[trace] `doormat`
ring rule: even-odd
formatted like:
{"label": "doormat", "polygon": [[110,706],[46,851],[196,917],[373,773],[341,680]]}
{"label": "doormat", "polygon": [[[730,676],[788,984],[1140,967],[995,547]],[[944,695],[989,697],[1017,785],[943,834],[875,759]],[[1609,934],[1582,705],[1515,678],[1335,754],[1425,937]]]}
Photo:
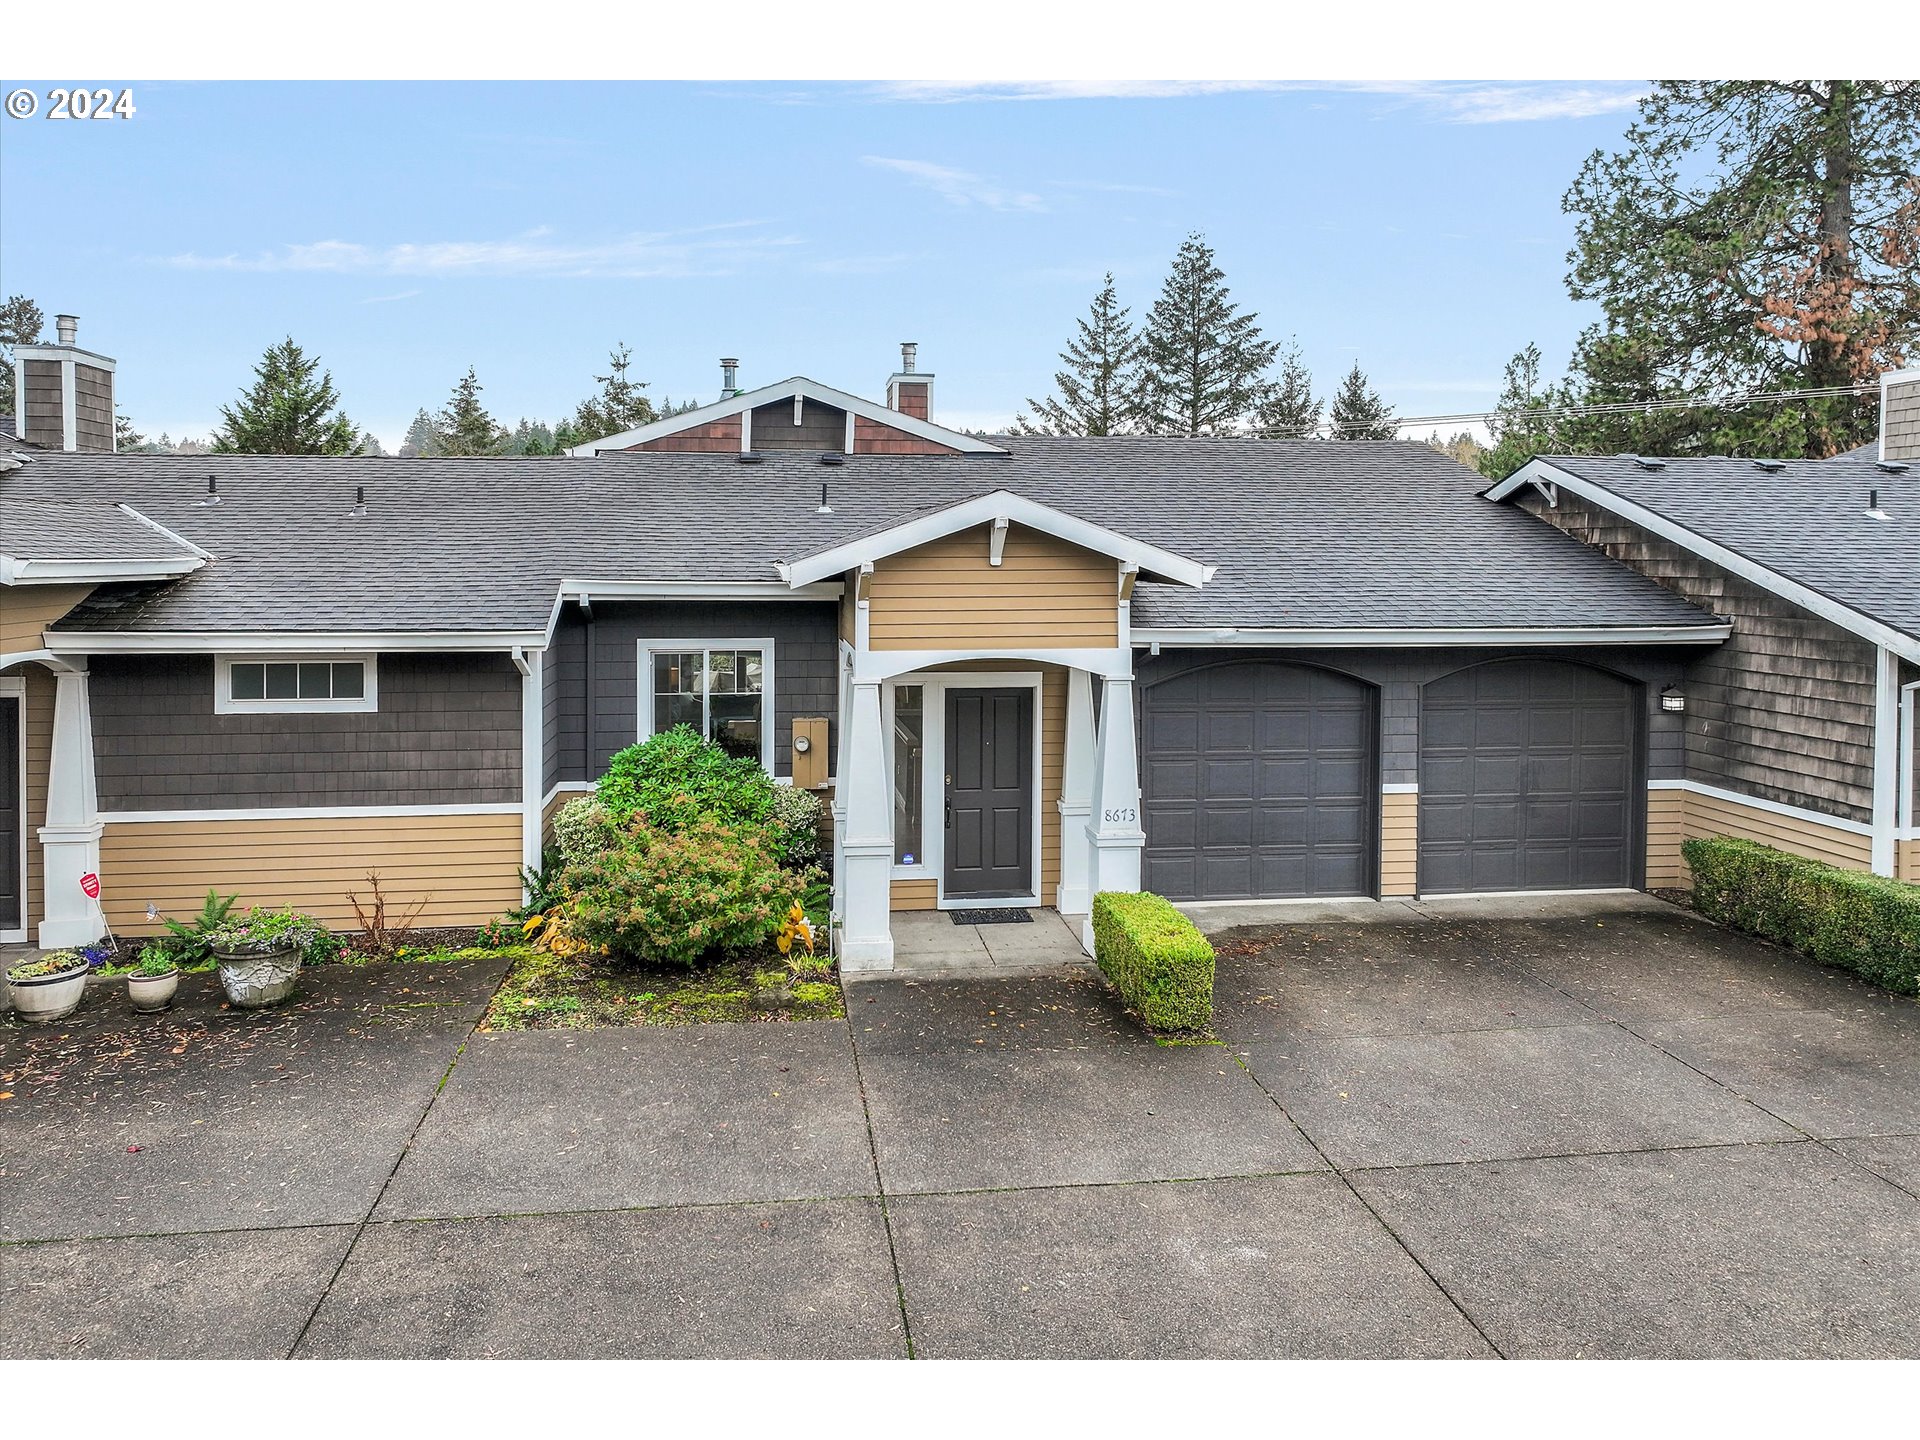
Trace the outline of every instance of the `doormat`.
{"label": "doormat", "polygon": [[1029,910],[1022,908],[953,910],[949,912],[955,925],[979,925],[1032,923],[1032,916]]}

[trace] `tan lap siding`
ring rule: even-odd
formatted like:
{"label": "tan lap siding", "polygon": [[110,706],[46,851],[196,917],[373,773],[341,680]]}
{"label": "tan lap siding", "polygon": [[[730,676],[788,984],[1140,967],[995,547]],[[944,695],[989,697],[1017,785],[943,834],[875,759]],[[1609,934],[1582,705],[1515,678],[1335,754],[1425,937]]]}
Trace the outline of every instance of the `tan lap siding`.
{"label": "tan lap siding", "polygon": [[1690,797],[1686,791],[1670,788],[1657,788],[1647,791],[1646,884],[1648,889],[1683,888],[1691,883],[1681,850],[1682,843],[1687,837],[1687,810]]}
{"label": "tan lap siding", "polygon": [[356,929],[349,891],[368,901],[367,872],[377,872],[389,903],[389,916],[428,898],[418,922],[422,927],[479,924],[520,901],[521,816],[510,814],[418,815],[373,818],[277,817],[261,819],[108,824],[101,840],[102,897],[110,924],[120,933],[151,933],[162,927],[145,918],[150,902],[164,915],[180,917],[196,913],[209,887],[239,895],[243,906],[294,906],[338,929]]}
{"label": "tan lap siding", "polygon": [[937,897],[936,882],[932,880],[896,879],[891,882],[890,906],[895,911],[916,911],[933,910],[937,908]]}
{"label": "tan lap siding", "polygon": [[0,586],[0,654],[17,654],[44,649],[43,632],[47,626],[61,618],[91,592],[89,585]]}
{"label": "tan lap siding", "polygon": [[869,590],[869,644],[873,650],[989,648],[1110,648],[1118,644],[1118,562],[1019,525],[1007,535],[1000,567],[989,564],[991,527],[981,526],[877,562]]}
{"label": "tan lap siding", "polygon": [[1920,839],[1898,842],[1896,853],[1896,876],[1905,881],[1920,884]]}
{"label": "tan lap siding", "polygon": [[[1866,871],[1871,869],[1871,838],[1799,816],[1786,816],[1762,808],[1694,792],[1683,792],[1685,805],[1685,833],[1688,838],[1719,836],[1747,839],[1842,868]],[[1692,884],[1683,862],[1680,868],[1685,884]]]}
{"label": "tan lap siding", "polygon": [[37,831],[45,824],[53,719],[55,681],[53,675],[39,664],[26,664],[0,673],[25,680],[25,693],[21,719],[26,772],[22,837],[26,854],[24,916],[31,940],[33,928],[44,915],[42,849]]}
{"label": "tan lap siding", "polygon": [[1411,896],[1417,894],[1417,824],[1419,804],[1418,794],[1410,792],[1386,792],[1381,797],[1382,832],[1380,866],[1380,893],[1382,897]]}

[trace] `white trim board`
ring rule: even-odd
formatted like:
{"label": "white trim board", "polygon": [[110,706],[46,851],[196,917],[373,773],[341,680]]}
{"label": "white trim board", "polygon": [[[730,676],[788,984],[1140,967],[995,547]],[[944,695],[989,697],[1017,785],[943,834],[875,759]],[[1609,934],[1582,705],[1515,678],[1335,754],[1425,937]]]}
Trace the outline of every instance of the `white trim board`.
{"label": "white trim board", "polygon": [[1335,648],[1619,645],[1624,644],[1718,644],[1732,634],[1731,624],[1715,621],[1691,626],[1495,627],[1398,627],[1334,628],[1143,627],[1132,630],[1133,646],[1199,648],[1249,646],[1299,648]]}
{"label": "white trim board", "polygon": [[1005,490],[996,490],[778,566],[782,578],[794,587],[823,580],[968,529],[1005,522],[1023,525],[1191,588],[1199,588],[1212,578],[1216,568]]}
{"label": "white trim board", "polygon": [[1784,817],[1833,828],[1864,837],[1871,837],[1874,829],[1867,824],[1728,790],[1687,779],[1649,781],[1648,790],[1679,790],[1757,809]]}
{"label": "white trim board", "polygon": [[441,805],[284,807],[132,811],[99,811],[98,818],[102,824],[142,824],[217,821],[275,821],[291,819],[351,819],[481,815],[521,816],[525,807],[519,802]]}
{"label": "white trim board", "polygon": [[1682,547],[1816,615],[1888,649],[1914,663],[1920,663],[1920,640],[1777,572],[1597,483],[1536,458],[1485,492],[1488,499],[1504,502],[1521,487],[1539,482],[1551,483],[1597,504],[1623,519]]}
{"label": "white trim board", "polygon": [[118,560],[27,558],[0,554],[0,584],[107,583],[152,579],[178,578],[203,567],[207,562],[202,556],[192,555],[161,559]]}
{"label": "white trim board", "polygon": [[544,631],[503,631],[301,632],[279,631],[242,632],[180,631],[96,632],[51,630],[45,633],[49,652],[56,655],[143,653],[309,653],[346,651],[383,652],[536,650],[545,648],[547,637]]}
{"label": "white trim board", "polygon": [[597,787],[594,781],[562,781],[553,785],[540,800],[540,806],[543,814],[556,798],[563,794],[575,795],[596,793]]}
{"label": "white trim board", "polygon": [[571,448],[566,454],[585,459],[604,452],[629,450],[636,445],[675,434],[736,415],[742,416],[743,450],[750,436],[748,415],[754,408],[797,396],[847,412],[847,452],[852,451],[854,429],[851,416],[860,416],[963,453],[1006,454],[1006,449],[976,437],[892,410],[884,405],[797,375],[750,391],[742,391],[718,401],[634,429]]}
{"label": "white trim board", "polygon": [[559,594],[563,600],[680,599],[781,601],[838,600],[844,592],[844,584],[836,580],[795,588],[777,580],[724,582],[688,581],[633,581],[577,579],[562,581]]}

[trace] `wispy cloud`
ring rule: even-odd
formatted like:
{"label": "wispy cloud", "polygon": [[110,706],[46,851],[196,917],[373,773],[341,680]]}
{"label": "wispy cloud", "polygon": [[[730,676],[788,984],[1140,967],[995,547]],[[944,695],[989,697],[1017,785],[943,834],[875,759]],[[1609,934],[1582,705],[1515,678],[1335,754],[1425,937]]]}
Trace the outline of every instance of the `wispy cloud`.
{"label": "wispy cloud", "polygon": [[1171,81],[948,81],[892,82],[874,87],[870,93],[877,99],[913,103],[1184,98],[1253,92],[1317,92],[1377,95],[1420,107],[1438,122],[1466,124],[1506,123],[1583,118],[1631,110],[1648,88],[1643,84],[1575,82],[1324,82],[1239,80]]}
{"label": "wispy cloud", "polygon": [[903,175],[913,183],[931,191],[953,205],[963,207],[978,206],[993,210],[1040,212],[1048,208],[1039,194],[1006,187],[972,172],[919,160],[868,155],[862,157],[863,163]]}
{"label": "wispy cloud", "polygon": [[1103,193],[1143,195],[1161,197],[1172,197],[1180,193],[1172,189],[1148,184],[1083,180],[1058,180],[1049,182],[1052,188]]}
{"label": "wispy cloud", "polygon": [[389,294],[366,297],[355,303],[362,305],[382,304],[401,301],[419,296],[423,292],[418,289],[410,289]]}
{"label": "wispy cloud", "polygon": [[725,274],[801,243],[797,237],[754,232],[764,223],[751,220],[676,231],[636,232],[597,241],[569,242],[554,238],[549,227],[541,227],[507,239],[373,244],[333,239],[290,244],[249,255],[183,253],[158,258],[160,263],[186,269],[249,272],[295,272],[436,277],[491,276],[539,276],[569,278],[643,278]]}

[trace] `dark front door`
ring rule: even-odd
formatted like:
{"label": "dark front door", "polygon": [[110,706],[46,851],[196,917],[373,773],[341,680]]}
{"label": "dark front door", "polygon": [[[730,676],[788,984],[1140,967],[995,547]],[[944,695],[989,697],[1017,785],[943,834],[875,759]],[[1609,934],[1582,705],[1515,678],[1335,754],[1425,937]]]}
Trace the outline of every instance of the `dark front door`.
{"label": "dark front door", "polygon": [[21,875],[25,826],[24,799],[20,791],[21,702],[14,697],[0,697],[0,930],[20,929],[24,923]]}
{"label": "dark front door", "polygon": [[1476,666],[1426,684],[1420,701],[1419,888],[1422,893],[1624,888],[1638,884],[1638,817],[1645,803],[1639,763],[1638,691],[1628,682],[1587,666],[1547,660],[1517,660]]}
{"label": "dark front door", "polygon": [[945,897],[949,899],[1016,896],[1034,894],[1033,857],[1034,783],[1032,733],[1032,690],[1022,689],[950,689],[946,692],[945,843]]}

